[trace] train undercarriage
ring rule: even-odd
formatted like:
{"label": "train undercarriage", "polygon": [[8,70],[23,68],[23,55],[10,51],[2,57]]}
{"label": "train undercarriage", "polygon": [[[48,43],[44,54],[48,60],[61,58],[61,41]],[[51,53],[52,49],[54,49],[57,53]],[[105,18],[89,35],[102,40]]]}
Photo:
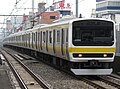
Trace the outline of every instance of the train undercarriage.
{"label": "train undercarriage", "polygon": [[53,56],[43,53],[33,50],[19,47],[7,45],[4,46],[20,52],[24,54],[26,54],[38,59],[39,60],[41,60],[46,63],[51,65],[52,66],[57,67],[58,69],[58,66],[60,70],[61,68],[69,71],[70,72],[75,74],[76,75],[107,75],[111,74],[112,70],[111,67],[110,63],[111,65],[111,62],[100,62],[96,60],[90,60],[87,62],[71,62],[67,60],[66,60]]}

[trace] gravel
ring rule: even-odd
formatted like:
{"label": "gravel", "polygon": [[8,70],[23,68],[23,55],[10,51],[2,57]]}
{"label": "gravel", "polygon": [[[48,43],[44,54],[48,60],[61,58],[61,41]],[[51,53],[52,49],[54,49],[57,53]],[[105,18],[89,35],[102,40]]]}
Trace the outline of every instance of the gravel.
{"label": "gravel", "polygon": [[[53,88],[54,89],[95,89],[95,88],[78,79],[74,78],[76,77],[71,76],[66,73],[56,69],[50,66],[49,66],[46,64],[37,60],[34,60],[33,58],[33,61],[31,57],[29,61],[29,59],[27,60],[23,60],[23,63],[27,65],[25,66],[27,66],[37,75],[43,78],[43,80],[50,84]],[[14,54],[19,54],[16,52],[14,52]]]}
{"label": "gravel", "polygon": [[78,79],[74,78],[74,77],[67,74],[63,72],[53,68],[53,67],[47,65],[41,62],[37,63],[38,62],[34,62],[27,60],[23,62],[35,73],[40,76],[47,82],[52,86],[53,86],[54,89],[94,89],[93,87]]}

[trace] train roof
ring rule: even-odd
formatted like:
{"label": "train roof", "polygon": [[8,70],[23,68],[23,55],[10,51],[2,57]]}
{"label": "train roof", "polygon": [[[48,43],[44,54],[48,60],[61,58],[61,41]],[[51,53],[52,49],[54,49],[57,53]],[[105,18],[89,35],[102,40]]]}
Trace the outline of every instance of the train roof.
{"label": "train roof", "polygon": [[[24,34],[28,32],[34,31],[34,30],[39,29],[41,27],[41,28],[45,28],[45,27],[52,27],[52,26],[63,25],[63,24],[68,24],[78,20],[105,20],[105,21],[110,21],[114,23],[114,21],[109,19],[104,19],[104,18],[73,18],[73,19],[61,20],[61,21],[56,22],[52,24],[39,24],[39,25],[37,25],[32,28],[33,29],[25,30],[25,31],[21,31],[10,35],[8,37],[14,36],[14,35],[19,35],[20,34],[21,35],[21,34]],[[7,38],[7,37],[6,38]]]}

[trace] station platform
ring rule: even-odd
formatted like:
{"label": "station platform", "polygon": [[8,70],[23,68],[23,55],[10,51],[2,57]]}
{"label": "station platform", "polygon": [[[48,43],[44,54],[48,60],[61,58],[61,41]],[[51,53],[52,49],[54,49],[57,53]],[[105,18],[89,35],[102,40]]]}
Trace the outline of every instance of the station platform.
{"label": "station platform", "polygon": [[7,65],[1,65],[0,63],[0,89],[14,89],[14,87],[13,87],[9,77],[8,70],[6,66]]}

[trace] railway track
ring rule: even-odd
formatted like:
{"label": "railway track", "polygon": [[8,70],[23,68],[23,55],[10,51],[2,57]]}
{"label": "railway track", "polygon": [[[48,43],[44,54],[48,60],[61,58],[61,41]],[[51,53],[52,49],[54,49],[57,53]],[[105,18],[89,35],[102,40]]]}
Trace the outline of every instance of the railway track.
{"label": "railway track", "polygon": [[[110,74],[110,76],[91,76],[78,77],[79,79],[85,82],[94,87],[98,89],[120,89],[120,84],[116,82],[114,82],[115,80],[112,81],[112,79],[115,77],[118,78],[115,76],[113,77],[113,74],[112,76]],[[110,77],[111,76],[111,77],[111,79],[108,79],[108,77]],[[119,82],[120,80],[120,79],[118,80]]]}
{"label": "railway track", "polygon": [[41,78],[37,76],[26,66],[15,56],[9,53],[4,50],[1,49],[1,51],[2,55],[6,58],[5,59],[10,67],[15,77],[19,84],[19,87],[22,89],[52,89],[52,87],[48,84]]}
{"label": "railway track", "polygon": [[81,80],[94,87],[94,88],[101,89],[107,89],[105,87],[101,85],[96,83],[98,81],[93,81],[90,79],[83,77],[76,77]]}
{"label": "railway track", "polygon": [[[120,89],[120,83],[114,82],[115,78],[114,80],[115,76],[114,78],[113,75],[109,75],[111,76],[101,76],[99,77],[101,81],[105,82],[106,83],[119,89]],[[110,78],[112,79],[109,79]],[[119,79],[119,81],[120,81],[120,80]]]}
{"label": "railway track", "polygon": [[[98,88],[96,89],[119,89],[120,88],[119,83],[117,84],[112,81],[112,82],[109,81],[104,78],[104,76],[95,76],[97,77],[89,76],[90,77],[86,76],[88,77],[84,76],[85,77],[81,76],[77,76],[77,79],[79,79],[79,81],[82,81],[91,86],[95,88],[92,89],[96,88],[94,89]],[[21,60],[23,60],[22,56],[17,56],[16,54],[16,58],[17,57]],[[107,77],[106,75],[105,77]],[[78,87],[77,89],[79,89]],[[20,57],[21,57],[21,58],[20,59]],[[47,76],[46,75],[46,77],[47,77]],[[112,76],[112,78],[113,78],[113,77]],[[120,80],[120,79],[119,78],[119,80]],[[83,84],[83,86],[84,86],[84,85]],[[55,89],[56,89],[56,88],[55,87]],[[59,89],[59,88],[58,87],[58,89]],[[64,89],[64,88],[63,87],[63,89]]]}

